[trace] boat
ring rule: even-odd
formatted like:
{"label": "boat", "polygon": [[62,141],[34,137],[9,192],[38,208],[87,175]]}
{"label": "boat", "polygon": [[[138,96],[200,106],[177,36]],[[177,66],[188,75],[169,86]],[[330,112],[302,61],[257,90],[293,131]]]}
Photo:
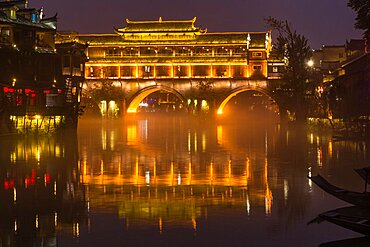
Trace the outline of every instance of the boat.
{"label": "boat", "polygon": [[370,245],[370,237],[357,237],[359,238],[354,238],[339,240],[323,243],[318,246],[320,247],[369,247]]}
{"label": "boat", "polygon": [[[320,175],[315,175],[317,176],[307,177],[310,179],[318,186],[326,192],[342,200],[351,204],[359,206],[370,207],[370,193],[365,191],[364,193],[346,190],[335,186],[330,183],[324,178]],[[368,210],[370,211],[369,207]]]}
{"label": "boat", "polygon": [[368,207],[354,206],[349,206],[351,207],[346,207],[333,210],[325,212],[326,213],[319,214],[319,217],[327,221],[347,229],[369,236],[370,234],[370,211]]}

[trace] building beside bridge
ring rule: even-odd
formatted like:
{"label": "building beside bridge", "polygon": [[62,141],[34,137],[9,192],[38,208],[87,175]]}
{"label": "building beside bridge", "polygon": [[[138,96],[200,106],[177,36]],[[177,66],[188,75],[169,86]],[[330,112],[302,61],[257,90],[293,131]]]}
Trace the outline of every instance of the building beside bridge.
{"label": "building beside bridge", "polygon": [[[58,33],[57,41],[75,41],[88,43],[86,54],[90,60],[86,63],[85,74],[88,90],[97,86],[104,81],[110,81],[117,87],[121,88],[126,94],[125,102],[128,111],[135,112],[138,106],[149,94],[159,90],[167,90],[173,93],[180,93],[188,105],[193,104],[195,95],[190,93],[203,85],[211,85],[213,91],[225,89],[223,96],[227,97],[228,93],[239,93],[235,88],[248,87],[266,88],[266,80],[268,76],[268,60],[272,46],[271,32],[208,32],[196,25],[196,18],[189,20],[164,20],[160,17],[157,21],[134,21],[126,19],[126,27],[115,29],[113,34],[94,34]],[[113,105],[108,102],[99,102],[105,105],[103,111]],[[278,73],[277,68],[270,68],[271,73]]]}
{"label": "building beside bridge", "polygon": [[73,42],[55,44],[55,37],[57,25],[56,15],[45,19],[43,9],[29,8],[27,0],[15,0],[13,1],[0,1],[0,133],[12,131],[27,132],[31,130],[40,130],[48,132],[66,125],[77,126],[77,120],[79,108],[79,97],[84,79],[84,63],[86,59],[84,52],[87,46]]}

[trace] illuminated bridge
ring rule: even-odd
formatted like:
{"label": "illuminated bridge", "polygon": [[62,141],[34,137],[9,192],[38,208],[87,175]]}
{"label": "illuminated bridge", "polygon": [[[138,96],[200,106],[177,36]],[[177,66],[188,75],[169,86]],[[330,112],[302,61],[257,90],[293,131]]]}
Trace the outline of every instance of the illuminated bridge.
{"label": "illuminated bridge", "polygon": [[118,107],[130,113],[136,112],[140,104],[151,94],[157,92],[166,92],[174,95],[183,102],[184,107],[190,108],[200,104],[213,104],[215,109],[220,115],[224,107],[231,98],[238,94],[246,91],[253,90],[269,95],[267,78],[274,74],[278,74],[280,67],[268,62],[271,49],[271,32],[223,32],[213,33],[194,25],[197,19],[168,21],[160,19],[153,21],[133,21],[126,19],[126,27],[118,29],[112,34],[96,34],[60,33],[57,39],[61,42],[72,40],[89,44],[86,53],[89,58],[85,70],[86,83],[85,88],[87,92],[100,87],[106,82],[125,93],[121,105],[114,101],[108,102],[103,100],[98,102],[103,113],[113,107]]}

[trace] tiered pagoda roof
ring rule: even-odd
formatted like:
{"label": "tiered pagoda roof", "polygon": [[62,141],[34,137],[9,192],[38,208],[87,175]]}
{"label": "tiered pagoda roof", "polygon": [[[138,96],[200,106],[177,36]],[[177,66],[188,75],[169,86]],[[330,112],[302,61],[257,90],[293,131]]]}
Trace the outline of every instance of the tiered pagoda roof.
{"label": "tiered pagoda roof", "polygon": [[126,27],[121,29],[116,30],[118,34],[131,33],[163,33],[172,32],[170,33],[177,32],[204,32],[207,30],[201,30],[201,28],[193,26],[196,20],[196,17],[190,20],[184,20],[168,21],[164,20],[160,17],[157,21],[132,21],[126,18]]}
{"label": "tiered pagoda roof", "polygon": [[[73,34],[73,38],[83,43],[87,42],[91,46],[126,46],[167,45],[172,45],[176,46],[189,45],[245,45],[248,43],[248,48],[262,48],[266,47],[266,41],[271,42],[271,37],[269,31],[265,32],[218,32],[210,33],[205,30],[195,26],[196,17],[190,20],[163,21],[160,17],[159,20],[153,21],[136,21],[126,20],[127,26],[120,29],[115,29],[116,34]],[[67,35],[62,34],[60,38]]]}

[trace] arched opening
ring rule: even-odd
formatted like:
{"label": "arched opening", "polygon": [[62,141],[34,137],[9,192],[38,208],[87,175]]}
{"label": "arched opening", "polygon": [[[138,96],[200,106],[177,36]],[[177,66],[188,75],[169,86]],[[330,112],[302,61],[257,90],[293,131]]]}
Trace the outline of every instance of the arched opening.
{"label": "arched opening", "polygon": [[101,111],[101,105],[100,103],[95,101],[92,96],[88,91],[84,90],[83,90],[80,104],[81,108],[83,111],[82,117],[100,117],[102,116]]}
{"label": "arched opening", "polygon": [[[245,111],[249,111],[251,114],[253,111],[257,112],[257,110],[262,111],[270,112],[279,116],[280,112],[279,106],[274,98],[270,94],[266,89],[257,87],[241,87],[235,89],[223,100],[219,106],[217,111],[217,115],[224,115],[226,107],[229,103],[233,101],[235,105],[238,103],[240,108],[240,104],[244,107]],[[249,97],[245,97],[237,99],[236,96],[240,94],[245,92],[249,92]]]}
{"label": "arched opening", "polygon": [[[186,101],[182,94],[181,94],[177,91],[169,87],[154,85],[156,86],[152,86],[144,88],[135,93],[129,101],[129,104],[127,109],[127,113],[134,113],[138,112],[139,107],[143,105],[143,102],[148,96],[157,92],[165,92],[169,94],[173,95],[181,102],[180,107],[181,108],[186,108],[187,107],[185,103]],[[173,102],[169,100],[167,95],[167,99],[160,102],[158,104],[166,105],[166,107],[176,107],[176,102]]]}

